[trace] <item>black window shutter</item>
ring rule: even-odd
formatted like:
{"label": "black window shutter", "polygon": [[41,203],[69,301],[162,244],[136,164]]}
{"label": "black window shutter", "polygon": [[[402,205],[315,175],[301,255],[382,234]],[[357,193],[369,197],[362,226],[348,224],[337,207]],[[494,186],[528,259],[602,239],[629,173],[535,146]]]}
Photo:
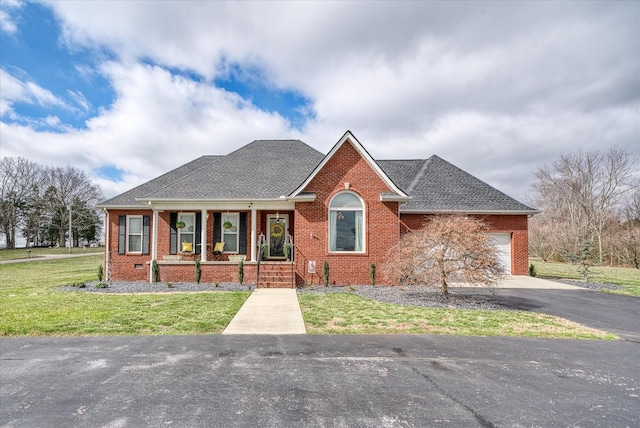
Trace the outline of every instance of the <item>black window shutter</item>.
{"label": "black window shutter", "polygon": [[216,243],[221,242],[221,213],[214,213],[214,246],[215,244]]}
{"label": "black window shutter", "polygon": [[239,215],[239,249],[238,254],[246,254],[247,252],[246,245],[247,217],[247,213],[242,211]]}
{"label": "black window shutter", "polygon": [[125,254],[126,250],[126,216],[120,215],[118,221],[118,254]]}
{"label": "black window shutter", "polygon": [[147,256],[150,252],[150,215],[143,215],[143,227],[142,250],[142,254]]}
{"label": "black window shutter", "polygon": [[195,253],[200,255],[201,251],[201,243],[202,217],[201,212],[196,212],[195,217],[195,222],[196,222],[194,242],[195,246]]}
{"label": "black window shutter", "polygon": [[174,212],[170,214],[170,254],[177,254],[177,230],[176,225],[177,221],[178,213]]}

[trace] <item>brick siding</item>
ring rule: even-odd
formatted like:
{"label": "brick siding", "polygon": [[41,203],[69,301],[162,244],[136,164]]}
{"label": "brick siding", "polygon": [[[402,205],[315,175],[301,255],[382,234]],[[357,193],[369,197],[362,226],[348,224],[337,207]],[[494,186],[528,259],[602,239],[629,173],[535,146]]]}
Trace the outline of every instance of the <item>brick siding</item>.
{"label": "brick siding", "polygon": [[[528,215],[473,215],[472,217],[478,218],[487,224],[489,233],[511,233],[511,275],[528,275]],[[400,225],[400,229],[402,234],[418,229],[428,221],[429,216],[421,214],[401,214]]]}
{"label": "brick siding", "polygon": [[[295,217],[296,271],[298,283],[319,284],[323,283],[323,264],[325,260],[329,263],[331,284],[346,285],[369,284],[369,269],[370,263],[381,265],[389,249],[399,240],[398,202],[385,203],[380,201],[380,193],[391,191],[387,185],[349,143],[345,142],[303,190],[316,193],[316,201],[306,203],[297,203]],[[359,195],[364,200],[365,242],[365,254],[331,254],[328,249],[328,205],[332,197],[339,192],[344,191],[348,181],[349,190]],[[316,274],[307,273],[309,261],[316,261]]]}

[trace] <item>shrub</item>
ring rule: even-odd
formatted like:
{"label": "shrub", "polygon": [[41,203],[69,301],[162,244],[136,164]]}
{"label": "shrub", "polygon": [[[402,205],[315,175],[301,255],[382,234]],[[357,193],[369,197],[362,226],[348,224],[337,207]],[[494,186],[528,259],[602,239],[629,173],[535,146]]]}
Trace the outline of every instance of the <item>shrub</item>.
{"label": "shrub", "polygon": [[504,270],[500,262],[500,256],[494,243],[486,232],[487,227],[482,221],[460,215],[441,215],[430,217],[428,222],[419,230],[404,235],[398,244],[389,251],[383,270],[394,283],[408,285],[423,285],[429,287],[439,287],[443,295],[447,296],[449,283],[455,281],[492,287],[501,280]]}
{"label": "shrub", "polygon": [[98,281],[102,281],[103,279],[104,274],[103,267],[102,265],[99,265],[97,271],[97,275]]}
{"label": "shrub", "polygon": [[241,259],[238,265],[238,278],[239,282],[242,286],[243,283],[244,275],[244,263]]}
{"label": "shrub", "polygon": [[199,284],[201,280],[201,269],[200,260],[195,260],[195,282]]}
{"label": "shrub", "polygon": [[324,281],[324,285],[326,288],[329,284],[329,265],[328,261],[325,260],[323,264],[323,271]]}
{"label": "shrub", "polygon": [[152,281],[155,283],[159,281],[159,267],[157,262],[158,261],[154,259],[152,262]]}
{"label": "shrub", "polygon": [[375,286],[376,282],[376,266],[374,262],[370,263],[369,270],[370,282],[372,286]]}
{"label": "shrub", "polygon": [[98,282],[100,283],[96,284],[96,288],[102,289],[104,288],[108,288],[108,283],[104,282]]}
{"label": "shrub", "polygon": [[536,277],[537,276],[537,272],[535,266],[536,265],[530,264],[529,269],[529,276],[534,277]]}

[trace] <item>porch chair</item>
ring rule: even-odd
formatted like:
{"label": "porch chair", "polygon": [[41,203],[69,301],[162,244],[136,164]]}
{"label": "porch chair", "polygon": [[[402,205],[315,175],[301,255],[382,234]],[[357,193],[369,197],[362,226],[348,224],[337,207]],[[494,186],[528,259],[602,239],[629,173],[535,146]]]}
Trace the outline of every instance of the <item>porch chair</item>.
{"label": "porch chair", "polygon": [[214,259],[215,261],[219,261],[223,260],[222,255],[223,255],[225,243],[223,242],[217,242],[214,247],[213,251]]}
{"label": "porch chair", "polygon": [[193,259],[194,259],[193,247],[193,243],[189,242],[182,242],[182,247],[181,256],[183,257],[187,257]]}

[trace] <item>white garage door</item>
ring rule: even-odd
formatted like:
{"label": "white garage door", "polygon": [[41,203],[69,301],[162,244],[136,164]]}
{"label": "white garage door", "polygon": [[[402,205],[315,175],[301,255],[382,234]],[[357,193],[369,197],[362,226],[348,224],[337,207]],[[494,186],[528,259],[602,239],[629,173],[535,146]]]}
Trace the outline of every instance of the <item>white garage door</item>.
{"label": "white garage door", "polygon": [[501,258],[502,263],[505,268],[505,274],[511,274],[511,233],[490,233],[489,235],[494,242],[497,248]]}

